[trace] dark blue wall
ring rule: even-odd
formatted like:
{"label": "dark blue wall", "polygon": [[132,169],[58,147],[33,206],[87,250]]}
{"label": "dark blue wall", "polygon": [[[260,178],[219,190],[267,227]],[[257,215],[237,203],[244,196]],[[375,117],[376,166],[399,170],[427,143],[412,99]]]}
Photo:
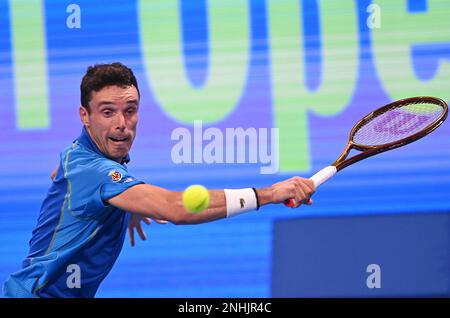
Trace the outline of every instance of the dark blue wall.
{"label": "dark blue wall", "polygon": [[[351,297],[442,296],[450,296],[450,213],[424,214],[320,218],[280,220],[274,223],[273,247],[272,290],[272,297]],[[368,264],[379,264],[381,288],[368,288],[367,277],[373,283],[373,271],[367,272]]]}

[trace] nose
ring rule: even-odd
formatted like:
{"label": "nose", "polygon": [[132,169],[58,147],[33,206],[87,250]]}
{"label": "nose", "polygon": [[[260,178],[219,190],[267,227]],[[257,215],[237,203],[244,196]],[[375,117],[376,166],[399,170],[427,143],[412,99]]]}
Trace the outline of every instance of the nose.
{"label": "nose", "polygon": [[126,127],[126,120],[124,115],[122,114],[118,114],[116,120],[116,128],[121,130],[122,132]]}

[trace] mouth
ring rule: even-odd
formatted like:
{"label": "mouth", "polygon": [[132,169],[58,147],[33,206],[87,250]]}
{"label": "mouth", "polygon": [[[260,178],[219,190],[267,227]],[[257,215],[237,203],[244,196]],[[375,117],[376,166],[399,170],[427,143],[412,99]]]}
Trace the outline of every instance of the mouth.
{"label": "mouth", "polygon": [[116,136],[114,137],[109,137],[110,140],[115,143],[121,143],[128,142],[130,139],[130,137],[126,136]]}

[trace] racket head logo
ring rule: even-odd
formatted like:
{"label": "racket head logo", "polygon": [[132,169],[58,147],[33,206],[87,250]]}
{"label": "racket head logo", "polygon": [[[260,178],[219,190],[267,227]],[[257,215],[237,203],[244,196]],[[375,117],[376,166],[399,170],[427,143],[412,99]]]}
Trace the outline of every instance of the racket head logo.
{"label": "racket head logo", "polygon": [[434,116],[418,115],[396,111],[395,110],[390,112],[385,116],[381,117],[374,125],[373,130],[377,133],[381,133],[386,132],[393,136],[397,136],[411,133],[412,132],[420,127],[423,127]]}

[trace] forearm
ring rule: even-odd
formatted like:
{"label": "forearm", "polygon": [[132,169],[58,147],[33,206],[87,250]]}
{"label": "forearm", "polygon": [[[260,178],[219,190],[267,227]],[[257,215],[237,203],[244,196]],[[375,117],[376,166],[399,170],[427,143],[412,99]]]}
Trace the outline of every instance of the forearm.
{"label": "forearm", "polygon": [[[210,203],[207,209],[197,213],[190,212],[183,206],[182,199],[182,192],[172,192],[172,204],[174,215],[170,218],[174,219],[176,224],[196,224],[209,222],[228,217],[227,216],[227,204],[224,190],[209,190],[210,198]],[[270,188],[263,188],[259,189],[256,189],[260,206],[272,203],[272,192]]]}
{"label": "forearm", "polygon": [[192,224],[208,222],[226,217],[226,204],[224,190],[210,190],[210,206],[205,210],[196,214],[189,212],[184,206],[182,200],[182,192],[170,191],[166,189],[146,184],[142,184],[134,186],[121,194],[108,200],[109,203],[123,210],[138,214],[147,217],[154,219],[166,220],[175,224]]}
{"label": "forearm", "polygon": [[227,216],[225,195],[223,190],[209,190],[210,200],[208,208],[198,213],[192,213],[185,208],[182,201],[182,192],[171,192],[168,199],[169,201],[168,210],[164,213],[169,213],[173,223],[180,224],[196,224],[209,222],[224,218]]}

